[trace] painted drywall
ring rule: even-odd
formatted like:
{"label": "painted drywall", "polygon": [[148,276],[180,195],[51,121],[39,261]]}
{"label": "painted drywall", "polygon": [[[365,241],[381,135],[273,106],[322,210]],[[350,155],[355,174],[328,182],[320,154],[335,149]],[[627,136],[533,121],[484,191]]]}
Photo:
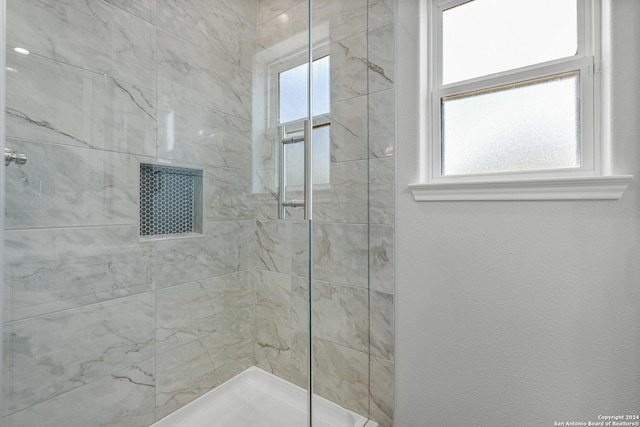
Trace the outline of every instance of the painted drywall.
{"label": "painted drywall", "polygon": [[419,73],[418,1],[398,1],[398,159],[397,198],[396,425],[404,427],[509,426],[555,426],[554,422],[579,421],[598,421],[598,415],[640,414],[640,170],[640,26],[640,3],[636,0],[604,1],[605,15],[610,22],[610,44],[606,51],[611,60],[604,70],[610,108],[607,127],[612,148],[606,152],[613,173],[635,175],[634,180],[620,201],[441,202],[414,203],[406,185],[417,180],[419,97],[415,88]]}

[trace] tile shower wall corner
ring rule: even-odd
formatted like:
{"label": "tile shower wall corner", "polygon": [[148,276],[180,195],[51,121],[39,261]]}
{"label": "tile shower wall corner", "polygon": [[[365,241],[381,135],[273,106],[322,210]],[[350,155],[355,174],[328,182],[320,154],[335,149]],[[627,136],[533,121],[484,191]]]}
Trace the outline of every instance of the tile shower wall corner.
{"label": "tile shower wall corner", "polygon": [[[331,56],[331,102],[330,187],[314,190],[314,310],[313,314],[315,353],[316,393],[376,420],[384,427],[393,426],[393,411],[394,213],[395,123],[394,0],[350,0],[339,2],[314,0],[314,42]],[[265,100],[265,111],[259,110],[254,178],[259,194],[256,199],[258,254],[257,268],[265,277],[256,281],[256,302],[257,364],[306,388],[308,301],[307,224],[295,220],[285,225],[275,222],[276,204],[275,108],[269,108]],[[277,100],[268,70],[268,64],[280,64],[296,47],[295,35],[306,32],[305,3],[292,0],[260,0],[258,4],[257,55],[254,97]],[[290,253],[281,251],[282,245],[290,245]]]}

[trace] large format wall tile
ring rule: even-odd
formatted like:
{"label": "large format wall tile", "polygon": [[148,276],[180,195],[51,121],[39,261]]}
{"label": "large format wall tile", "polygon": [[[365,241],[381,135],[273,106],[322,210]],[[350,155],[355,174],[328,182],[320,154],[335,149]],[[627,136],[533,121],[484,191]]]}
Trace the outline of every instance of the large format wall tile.
{"label": "large format wall tile", "polygon": [[278,126],[274,124],[278,120],[274,117],[270,119],[263,121],[259,130],[254,136],[253,153],[256,160],[253,168],[262,169],[275,169],[277,166],[277,156],[278,154],[277,139]]}
{"label": "large format wall tile", "polygon": [[274,184],[276,170],[258,170],[253,173],[254,183],[254,215],[257,220],[276,220],[278,217],[278,199],[277,188]]}
{"label": "large format wall tile", "polygon": [[394,157],[385,157],[387,158],[371,159],[369,163],[370,191],[370,209],[369,220],[371,224],[393,224],[394,220],[394,175],[395,161]]}
{"label": "large format wall tile", "polygon": [[[367,225],[361,224],[314,223],[313,227],[314,273],[314,279],[336,283],[366,288],[368,284],[368,240]],[[292,228],[292,268],[294,273],[299,276],[306,276],[308,261],[306,223],[293,223]]]}
{"label": "large format wall tile", "polygon": [[242,272],[218,277],[159,290],[157,295],[156,314],[156,329],[157,353],[162,353],[214,333],[221,332],[221,325],[236,321],[249,321],[253,314],[253,273]]}
{"label": "large format wall tile", "polygon": [[328,0],[314,0],[312,4],[314,43],[331,42],[339,41],[365,31],[367,27],[367,0],[344,0],[340,1]]}
{"label": "large format wall tile", "polygon": [[231,168],[250,169],[252,156],[251,137],[251,122],[204,107],[169,97],[161,94],[158,100],[158,122],[157,155],[159,159],[172,160],[178,163]]}
{"label": "large format wall tile", "polygon": [[291,313],[292,317],[291,321],[291,325],[296,332],[301,331],[307,331],[309,327],[309,295],[308,291],[309,287],[309,277],[291,276]]}
{"label": "large format wall tile", "polygon": [[375,28],[379,26],[393,21],[394,17],[394,12],[395,0],[368,0],[368,21],[369,29]]}
{"label": "large format wall tile", "polygon": [[155,88],[155,28],[148,23],[122,10],[102,1],[68,0],[57,0],[53,2],[33,0],[8,1],[8,13],[12,18],[7,20],[8,45],[24,47],[33,52],[55,60],[111,76],[127,82],[149,88]]}
{"label": "large format wall tile", "polygon": [[291,376],[290,381],[295,384],[305,389],[308,389],[309,356],[309,334],[306,327],[305,330],[294,330],[292,339],[291,358],[292,363],[291,368]]}
{"label": "large format wall tile", "polygon": [[5,325],[6,346],[13,350],[6,354],[4,380],[8,412],[12,412],[23,409],[104,377],[126,367],[131,366],[154,356],[154,294],[148,293],[45,316],[19,321]]}
{"label": "large format wall tile", "polygon": [[138,228],[134,226],[120,227],[42,229],[5,231],[4,269],[6,286],[8,292],[5,319],[16,320],[55,312],[153,290],[153,252],[151,246],[138,244]]}
{"label": "large format wall tile", "polygon": [[[295,52],[294,45],[300,42],[307,32],[302,32],[295,37],[293,33],[292,16],[291,10],[287,12],[272,18],[259,25],[256,30],[256,65],[267,74],[269,67],[279,65],[278,62],[289,57]],[[268,76],[260,76],[264,78]]]}
{"label": "large format wall tile", "polygon": [[[369,352],[370,345],[369,306],[369,291],[365,288],[346,286],[314,279],[313,294],[313,319],[314,337],[319,338],[363,352]],[[309,321],[308,316],[309,310],[308,279],[304,277],[292,277],[292,327],[297,331],[304,332],[308,329]]]}
{"label": "large format wall tile", "polygon": [[286,326],[291,327],[292,319],[292,277],[288,274],[284,274],[261,270],[258,270],[256,274],[255,293],[255,315],[266,320]]}
{"label": "large format wall tile", "polygon": [[139,364],[111,374],[81,387],[2,419],[1,423],[3,427],[76,427],[99,426],[122,427],[147,427],[155,421],[155,359],[152,358]]}
{"label": "large format wall tile", "polygon": [[394,363],[390,361],[371,356],[370,359],[370,403],[371,419],[376,420],[381,427],[393,427],[394,405]]}
{"label": "large format wall tile", "polygon": [[[313,321],[314,337],[324,339],[363,352],[369,352],[369,297],[367,289],[341,285],[315,280],[313,288]],[[376,326],[372,324],[372,329]]]}
{"label": "large format wall tile", "polygon": [[368,416],[369,396],[369,357],[367,353],[360,352],[347,347],[341,346],[322,339],[314,339],[314,360],[315,372],[314,391],[319,395],[339,404],[364,416]]}
{"label": "large format wall tile", "polygon": [[[250,71],[252,67],[255,48],[255,24],[248,21],[237,13],[224,2],[219,0],[183,0],[179,2],[172,0],[157,0],[155,23],[161,28],[219,56],[223,59]],[[198,25],[192,24],[198,21]]]}
{"label": "large format wall tile", "polygon": [[157,386],[156,407],[157,418],[161,418],[176,410],[210,390],[217,382],[215,368],[210,354],[200,341],[194,341],[157,356]]}
{"label": "large format wall tile", "polygon": [[293,331],[291,328],[271,322],[256,316],[255,321],[255,341],[254,348],[255,362],[257,366],[286,380],[290,380],[291,376],[292,353],[291,351]]}
{"label": "large format wall tile", "polygon": [[173,98],[187,101],[225,113],[249,120],[251,116],[252,73],[224,60],[215,55],[193,45],[163,31],[158,31],[158,92],[169,96]]}
{"label": "large format wall tile", "polygon": [[172,349],[196,340],[211,333],[214,327],[212,317],[214,316],[212,302],[210,297],[200,282],[189,283],[159,290],[157,294],[156,315],[156,330],[157,352],[160,354]]}
{"label": "large format wall tile", "polygon": [[393,225],[381,225],[371,224],[369,235],[370,242],[369,257],[369,288],[376,291],[389,293],[393,294],[395,292],[394,281],[394,229]]}
{"label": "large format wall tile", "polygon": [[332,102],[338,102],[351,98],[367,94],[367,72],[368,68],[367,55],[367,42],[365,33],[362,33],[330,45],[331,65],[331,98]]}
{"label": "large format wall tile", "polygon": [[368,77],[369,81],[369,92],[373,93],[384,90],[393,88],[395,77],[395,49],[394,24],[389,23],[373,29],[368,32],[368,53],[369,73]]}
{"label": "large format wall tile", "polygon": [[240,1],[230,0],[232,1],[227,0],[223,3],[237,14],[243,17],[251,23],[255,28],[257,21],[257,0],[246,0]]}
{"label": "large format wall tile", "polygon": [[7,137],[85,147],[89,147],[134,154],[155,155],[155,97],[152,91],[111,78],[34,55],[21,55],[9,50],[7,54],[7,66],[13,71],[7,72]]}
{"label": "large format wall tile", "polygon": [[282,221],[256,221],[256,267],[259,269],[284,273],[289,273],[291,270],[291,255],[290,250],[292,235],[292,226],[290,222]]}
{"label": "large format wall tile", "polygon": [[172,239],[162,239],[145,243],[155,245],[156,251],[154,258],[155,264],[155,279],[157,287],[162,288],[250,269],[254,264],[255,245],[254,240],[255,221],[217,221],[204,223],[204,235],[200,237],[195,237]]}
{"label": "large format wall tile", "polygon": [[160,419],[221,384],[248,367],[252,365],[253,359],[251,344],[252,325],[250,321],[228,325],[229,328],[224,336],[231,337],[231,341],[227,345],[235,355],[232,361],[227,358],[221,361],[216,350],[222,346],[220,338],[214,334],[192,342],[158,355],[157,360],[157,371],[156,417]]}
{"label": "large format wall tile", "polygon": [[395,142],[395,121],[394,117],[395,105],[395,90],[387,90],[369,95],[369,150],[371,158],[376,158],[389,157],[394,155]]}
{"label": "large format wall tile", "polygon": [[152,22],[155,15],[156,5],[156,0],[105,0],[106,2],[111,4],[124,10],[148,22]]}
{"label": "large format wall tile", "polygon": [[330,184],[313,190],[314,202],[313,207],[315,221],[323,221],[366,224],[368,215],[368,160],[330,163]]}
{"label": "large format wall tile", "polygon": [[253,195],[251,187],[251,171],[247,169],[238,169],[214,167],[206,168],[205,179],[205,198],[204,215],[205,221],[236,220],[254,219],[253,200]]}
{"label": "large format wall tile", "polygon": [[360,96],[331,104],[331,162],[338,162],[367,159],[368,148],[368,125],[367,96]]}
{"label": "large format wall tile", "polygon": [[257,23],[261,24],[281,14],[295,6],[305,1],[306,0],[257,0]]}
{"label": "large format wall tile", "polygon": [[29,159],[27,164],[6,170],[6,229],[136,224],[138,220],[138,163],[136,158],[128,154],[64,146],[9,140],[7,145],[19,152],[26,153]]}
{"label": "large format wall tile", "polygon": [[371,344],[370,351],[371,355],[378,356],[385,359],[394,360],[394,295],[372,291],[370,291],[369,299],[370,307],[370,320],[371,324],[370,331],[370,338]]}
{"label": "large format wall tile", "polygon": [[227,369],[232,369],[237,373],[254,364],[254,319],[251,312],[229,311],[216,316],[215,321],[216,328],[213,333],[201,340],[203,344],[211,355],[215,368],[221,372]]}

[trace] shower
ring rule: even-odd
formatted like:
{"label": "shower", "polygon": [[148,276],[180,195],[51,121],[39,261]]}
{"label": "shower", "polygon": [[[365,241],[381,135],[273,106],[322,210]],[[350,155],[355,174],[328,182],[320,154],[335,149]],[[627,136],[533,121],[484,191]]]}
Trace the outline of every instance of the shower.
{"label": "shower", "polygon": [[[6,105],[3,126],[6,165],[3,172],[3,303],[2,426],[42,427],[77,426],[168,427],[187,419],[195,426],[213,417],[220,426],[239,425],[228,414],[260,413],[261,423],[273,416],[297,420],[291,425],[393,426],[394,307],[393,240],[395,2],[391,0],[183,0],[2,0],[6,27],[2,33],[6,55],[2,85]],[[277,398],[277,403],[257,405],[267,397]],[[282,416],[285,407],[299,412]]]}

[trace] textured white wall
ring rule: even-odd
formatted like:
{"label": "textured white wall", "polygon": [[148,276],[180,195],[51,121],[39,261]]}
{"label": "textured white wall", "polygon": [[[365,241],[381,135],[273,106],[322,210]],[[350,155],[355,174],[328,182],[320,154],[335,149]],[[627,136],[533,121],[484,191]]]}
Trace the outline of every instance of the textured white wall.
{"label": "textured white wall", "polygon": [[613,173],[634,174],[634,180],[620,201],[468,202],[414,203],[406,185],[416,180],[418,100],[415,82],[418,78],[417,46],[418,0],[398,0],[398,70],[397,289],[397,427],[516,426],[553,426],[555,421],[596,421],[598,415],[640,414],[640,184],[640,0],[611,0],[611,68],[609,74],[611,111],[610,124],[612,140],[611,160]]}

